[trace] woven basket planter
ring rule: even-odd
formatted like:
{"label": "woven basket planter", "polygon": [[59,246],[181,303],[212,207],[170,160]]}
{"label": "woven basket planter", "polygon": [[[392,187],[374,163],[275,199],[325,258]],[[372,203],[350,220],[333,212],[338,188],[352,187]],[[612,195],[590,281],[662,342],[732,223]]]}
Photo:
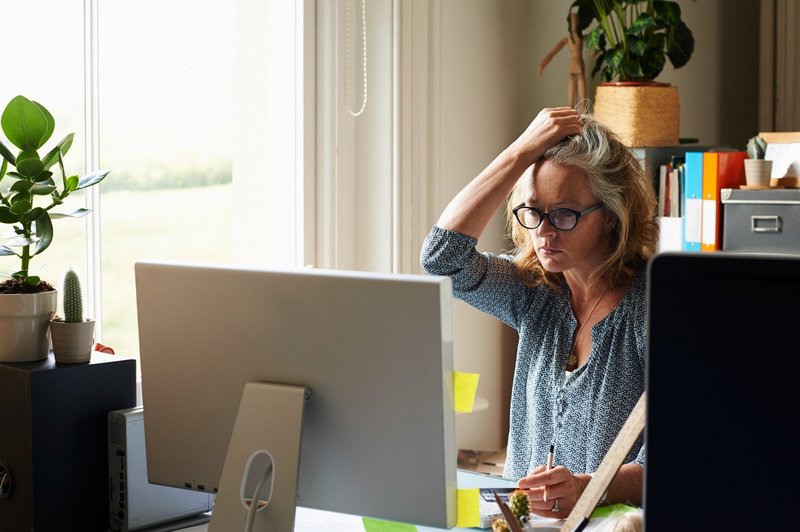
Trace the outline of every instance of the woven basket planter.
{"label": "woven basket planter", "polygon": [[599,85],[596,89],[594,108],[594,116],[612,130],[626,146],[634,147],[673,146],[679,144],[679,129],[680,113],[678,88],[668,84],[654,83],[613,82]]}

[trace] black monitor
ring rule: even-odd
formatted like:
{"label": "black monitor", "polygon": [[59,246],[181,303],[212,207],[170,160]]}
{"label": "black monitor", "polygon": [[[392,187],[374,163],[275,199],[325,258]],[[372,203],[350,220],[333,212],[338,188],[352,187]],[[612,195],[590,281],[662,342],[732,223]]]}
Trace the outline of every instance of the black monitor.
{"label": "black monitor", "polygon": [[655,256],[649,269],[647,396],[648,404],[646,436],[647,458],[645,478],[645,528],[647,532],[708,530],[793,529],[796,525],[800,441],[796,438],[800,407],[800,256],[671,253]]}

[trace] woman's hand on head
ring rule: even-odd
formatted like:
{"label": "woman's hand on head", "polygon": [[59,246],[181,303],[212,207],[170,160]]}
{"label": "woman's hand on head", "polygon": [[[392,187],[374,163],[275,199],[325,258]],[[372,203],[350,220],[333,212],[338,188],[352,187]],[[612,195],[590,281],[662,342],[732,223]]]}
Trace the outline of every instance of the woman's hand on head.
{"label": "woman's hand on head", "polygon": [[535,163],[545,151],[568,136],[582,133],[582,125],[579,112],[570,107],[558,107],[556,108],[546,108],[541,110],[527,128],[514,142],[512,146],[523,158],[527,159],[527,165]]}
{"label": "woman's hand on head", "polygon": [[[574,506],[591,478],[589,475],[574,475],[566,467],[558,466],[547,471],[545,466],[538,466],[527,476],[518,481],[518,487],[528,489],[528,496],[530,503],[531,512],[537,515],[550,518],[566,518]],[[556,506],[556,499],[558,512],[552,511]]]}

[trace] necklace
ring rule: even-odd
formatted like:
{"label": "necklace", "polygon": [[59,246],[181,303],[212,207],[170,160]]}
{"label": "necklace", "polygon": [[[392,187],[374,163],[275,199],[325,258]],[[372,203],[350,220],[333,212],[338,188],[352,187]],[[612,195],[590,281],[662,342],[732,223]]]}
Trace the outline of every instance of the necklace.
{"label": "necklace", "polygon": [[572,347],[566,365],[566,369],[571,371],[577,367],[577,356],[575,353],[575,348],[584,327],[593,314],[600,301],[603,297],[608,286],[606,285],[598,298],[597,298],[588,314],[580,324],[578,329],[574,337]]}

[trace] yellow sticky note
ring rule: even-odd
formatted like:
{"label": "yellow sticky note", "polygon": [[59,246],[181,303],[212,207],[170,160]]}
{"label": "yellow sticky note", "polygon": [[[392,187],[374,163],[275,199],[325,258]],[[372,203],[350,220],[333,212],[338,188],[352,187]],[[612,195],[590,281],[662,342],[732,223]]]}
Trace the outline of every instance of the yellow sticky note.
{"label": "yellow sticky note", "polygon": [[362,518],[364,529],[367,532],[417,532],[417,527],[413,525],[391,521],[387,521],[366,517]]}
{"label": "yellow sticky note", "polygon": [[479,377],[478,373],[466,373],[455,371],[454,376],[455,412],[468,413],[473,411]]}
{"label": "yellow sticky note", "polygon": [[480,518],[479,501],[479,489],[457,489],[457,512],[458,516],[457,527],[464,528],[479,527],[481,522]]}

